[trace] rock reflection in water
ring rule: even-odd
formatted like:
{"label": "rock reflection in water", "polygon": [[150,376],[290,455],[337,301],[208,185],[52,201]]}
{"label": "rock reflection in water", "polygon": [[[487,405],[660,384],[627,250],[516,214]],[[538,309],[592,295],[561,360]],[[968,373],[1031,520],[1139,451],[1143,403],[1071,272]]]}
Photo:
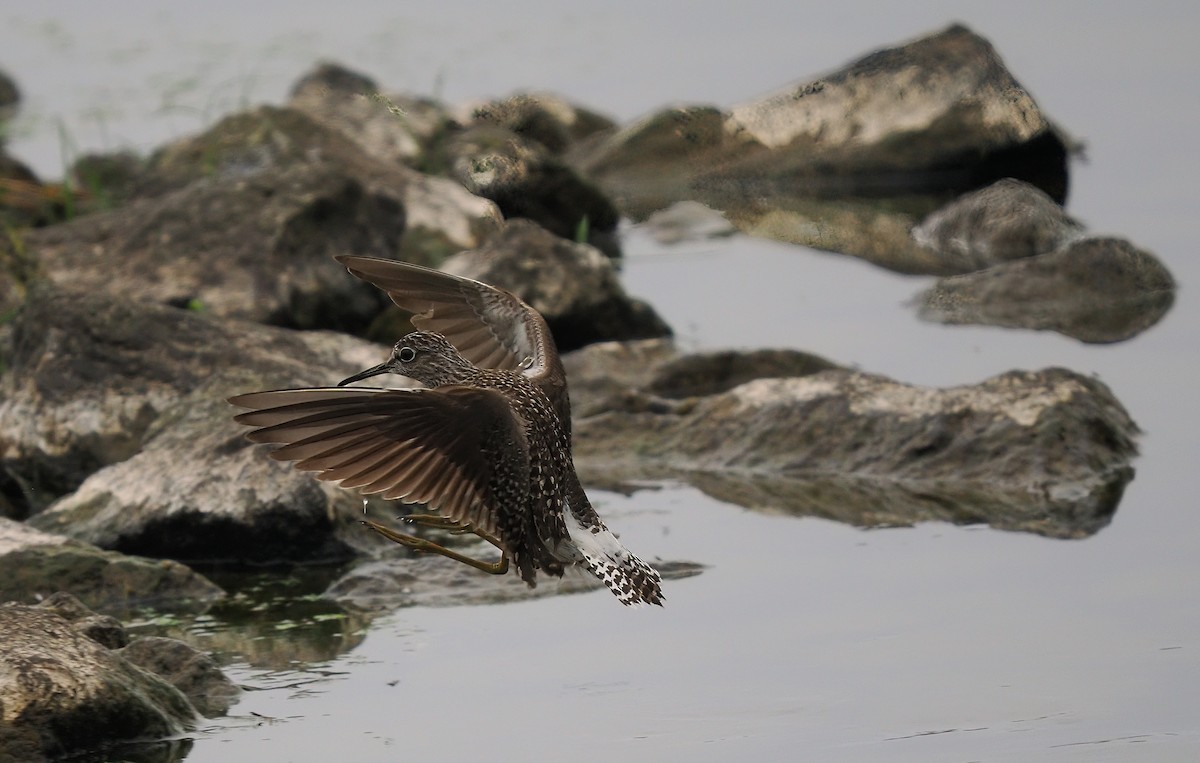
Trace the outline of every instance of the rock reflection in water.
{"label": "rock reflection in water", "polygon": [[1039,330],[1051,330],[1087,343],[1111,343],[1130,339],[1159,322],[1174,304],[1175,282],[1160,260],[1123,240],[1108,238],[1080,239],[1057,251],[1001,264],[977,272],[942,279],[916,298],[921,319],[951,324],[976,324]]}
{"label": "rock reflection in water", "polygon": [[229,592],[228,597],[199,616],[151,616],[129,626],[131,630],[177,637],[213,653],[223,663],[244,662],[254,667],[281,670],[300,664],[328,661],[352,649],[362,641],[371,617],[360,611],[348,609],[321,595],[330,582],[342,572],[340,567],[312,567],[287,570],[205,570],[207,574]]}

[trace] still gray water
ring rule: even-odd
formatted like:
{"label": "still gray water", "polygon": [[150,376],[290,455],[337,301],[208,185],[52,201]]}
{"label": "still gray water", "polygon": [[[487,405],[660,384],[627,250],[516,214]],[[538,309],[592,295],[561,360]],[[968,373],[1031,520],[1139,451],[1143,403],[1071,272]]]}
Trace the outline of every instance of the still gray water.
{"label": "still gray water", "polygon": [[1067,541],[942,524],[865,531],[817,519],[769,515],[722,504],[690,488],[667,485],[625,496],[594,491],[597,507],[627,544],[650,557],[703,563],[703,575],[667,583],[665,610],[627,612],[603,592],[492,606],[402,609],[372,622],[321,631],[323,649],[300,650],[297,630],[322,628],[322,617],[263,624],[259,640],[273,644],[270,668],[233,655],[230,671],[248,690],[230,715],[196,732],[187,760],[599,759],[664,760],[1194,760],[1200,753],[1200,574],[1198,493],[1200,316],[1190,291],[1197,278],[1196,152],[1199,9],[1186,3],[1101,4],[937,3],[744,4],[718,9],[620,4],[579,10],[531,2],[514,5],[353,3],[313,11],[279,3],[148,9],[140,3],[0,9],[0,65],[18,80],[26,99],[9,151],[53,177],[71,153],[129,147],[143,151],[247,104],[282,100],[290,83],[320,57],[363,69],[389,88],[429,93],[449,101],[546,88],[624,120],[674,101],[729,105],[959,19],[990,40],[1048,115],[1087,145],[1087,162],[1074,162],[1068,210],[1096,232],[1124,236],[1161,257],[1181,285],[1180,297],[1162,323],[1127,343],[1091,347],[1054,334],[922,324],[907,303],[930,279],[897,276],[847,257],[742,237],[663,247],[634,227],[625,235],[625,287],[654,304],[688,347],[795,347],[906,382],[940,386],[971,383],[1010,369],[1062,366],[1103,379],[1144,430],[1136,474],[1110,526],[1086,540]]}

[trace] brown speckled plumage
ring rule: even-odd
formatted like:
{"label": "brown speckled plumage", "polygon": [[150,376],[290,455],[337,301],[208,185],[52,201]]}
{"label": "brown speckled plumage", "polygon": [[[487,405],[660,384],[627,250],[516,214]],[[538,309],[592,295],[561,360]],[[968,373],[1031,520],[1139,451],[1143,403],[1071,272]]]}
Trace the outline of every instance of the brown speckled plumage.
{"label": "brown speckled plumage", "polygon": [[236,419],[257,429],[247,435],[256,442],[281,443],[271,457],[296,462],[296,467],[364,493],[428,504],[450,519],[491,536],[528,584],[534,586],[538,572],[561,577],[566,566],[577,564],[591,571],[626,604],[662,602],[660,575],[624,548],[599,519],[577,478],[571,458],[570,409],[565,375],[543,318],[516,297],[494,287],[404,263],[360,257],[338,257],[353,274],[385,289],[397,304],[414,313],[412,321],[418,329],[398,341],[388,361],[342,381],[346,384],[383,373],[396,373],[423,383],[424,389],[384,389],[346,386],[251,393],[231,398],[233,404],[252,409]]}

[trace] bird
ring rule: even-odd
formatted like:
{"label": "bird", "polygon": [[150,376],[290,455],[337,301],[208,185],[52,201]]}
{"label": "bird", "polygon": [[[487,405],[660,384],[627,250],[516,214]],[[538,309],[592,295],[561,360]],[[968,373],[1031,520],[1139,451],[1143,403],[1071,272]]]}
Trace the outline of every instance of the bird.
{"label": "bird", "polygon": [[[247,410],[234,419],[255,428],[246,435],[252,442],[279,444],[269,455],[348,489],[426,505],[437,512],[408,515],[409,523],[474,534],[500,549],[499,561],[487,562],[367,519],[362,522],[385,538],[420,552],[437,553],[491,574],[506,574],[512,565],[525,583],[535,588],[539,574],[559,578],[572,566],[588,570],[625,605],[663,604],[660,573],[629,551],[596,513],[580,481],[572,461],[570,405],[565,372],[544,317],[514,294],[481,282],[401,261],[353,255],[335,257],[351,274],[384,290],[395,304],[410,314],[414,331],[397,340],[387,360],[328,387],[272,390],[235,395],[228,402]],[[390,372],[420,383],[421,387],[400,389],[351,385]]]}

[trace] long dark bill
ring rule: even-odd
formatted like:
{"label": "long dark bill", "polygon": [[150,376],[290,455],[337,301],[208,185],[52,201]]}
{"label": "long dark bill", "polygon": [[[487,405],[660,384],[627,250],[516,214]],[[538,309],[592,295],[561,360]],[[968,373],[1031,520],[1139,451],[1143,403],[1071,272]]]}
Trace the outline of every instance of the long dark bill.
{"label": "long dark bill", "polygon": [[337,386],[344,386],[367,378],[393,372],[388,362],[386,362],[353,375],[338,382]]}

